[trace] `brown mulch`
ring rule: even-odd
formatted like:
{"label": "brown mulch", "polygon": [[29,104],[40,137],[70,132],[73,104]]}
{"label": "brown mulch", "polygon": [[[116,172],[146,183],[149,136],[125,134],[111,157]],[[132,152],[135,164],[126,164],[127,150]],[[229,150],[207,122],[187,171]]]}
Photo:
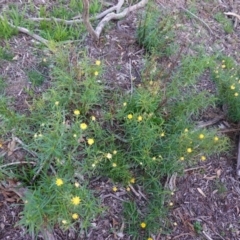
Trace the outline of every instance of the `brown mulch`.
{"label": "brown mulch", "polygon": [[[240,240],[240,182],[235,175],[237,151],[234,145],[237,134],[232,136],[233,152],[226,156],[214,156],[206,161],[200,163],[192,169],[186,169],[184,176],[178,176],[176,180],[176,189],[172,198],[173,205],[169,214],[169,220],[172,226],[168,234],[161,232],[152,238],[159,240],[175,239],[184,240],[198,240],[202,239],[213,240]],[[144,51],[136,42],[136,32],[137,16],[133,14],[122,21],[120,26],[114,25],[109,29],[105,30],[98,44],[92,43],[90,37],[84,42],[90,58],[102,60],[105,64],[104,79],[109,89],[120,88],[127,92],[131,90],[131,77],[135,78],[135,84],[142,82],[140,74],[143,63]],[[188,54],[196,54],[200,45],[204,47],[209,54],[216,52],[223,53],[234,58],[240,64],[239,50],[240,46],[240,25],[235,18],[231,18],[235,26],[233,34],[226,34],[219,23],[214,20],[213,15],[220,11],[240,13],[240,1],[222,0],[223,1],[195,1],[197,6],[197,16],[209,26],[210,30],[197,18],[181,17],[181,26],[176,26],[177,35],[176,42],[185,46],[183,53]],[[100,178],[91,180],[91,186],[107,208],[106,214],[93,221],[87,234],[77,235],[72,231],[63,232],[57,227],[54,232],[55,238],[59,240],[68,240],[87,239],[91,240],[132,239],[129,235],[124,233],[124,222],[122,214],[122,202],[129,198],[129,194],[119,186],[119,191],[113,195],[112,190],[113,183],[107,179]],[[14,99],[13,104],[16,111],[25,112],[28,108],[28,95],[23,88],[32,88],[26,72],[31,67],[37,68],[44,57],[46,57],[46,53],[38,49],[30,37],[20,34],[9,40],[10,49],[14,56],[14,60],[9,62],[0,60],[0,74],[6,79],[7,85],[6,94]],[[7,240],[28,240],[32,239],[23,227],[15,226],[20,217],[21,208],[21,199],[14,193],[1,187],[0,192],[0,239]],[[184,9],[192,9],[191,1],[176,0],[157,0],[156,4],[165,11],[171,11],[175,13],[186,13]],[[199,91],[206,89],[210,92],[215,93],[215,87],[209,79],[209,74],[205,73],[199,80],[198,87]],[[46,69],[37,69],[46,75],[46,81],[43,86],[33,88],[36,94],[43,92],[48,86],[49,79],[47,75]],[[211,110],[202,114],[209,120],[222,113],[221,110]],[[56,4],[56,1],[46,1],[48,6]],[[1,1],[3,7],[11,1]],[[41,0],[35,1],[37,5],[41,4]],[[44,239],[40,234],[38,239]],[[5,46],[3,41],[0,46]],[[123,234],[118,235],[123,229]]]}

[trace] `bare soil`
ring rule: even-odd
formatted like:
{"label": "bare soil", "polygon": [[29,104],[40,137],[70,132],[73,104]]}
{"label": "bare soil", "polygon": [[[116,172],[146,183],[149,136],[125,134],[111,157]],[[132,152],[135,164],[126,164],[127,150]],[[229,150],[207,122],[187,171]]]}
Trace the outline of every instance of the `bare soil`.
{"label": "bare soil", "polygon": [[[240,240],[240,182],[236,175],[237,150],[235,144],[239,133],[233,130],[237,126],[223,118],[218,124],[232,129],[231,135],[233,151],[225,156],[214,156],[186,170],[182,176],[177,176],[170,180],[175,190],[171,200],[173,204],[169,213],[168,220],[173,225],[167,234],[160,229],[158,234],[151,237],[156,240],[176,239],[181,240]],[[173,15],[178,13],[187,14],[185,9],[196,10],[197,17],[182,17],[182,21],[176,28],[177,35],[176,42],[184,47],[183,54],[196,54],[200,45],[210,54],[217,51],[235,58],[236,62],[240,64],[240,19],[230,16],[234,27],[233,33],[228,34],[223,30],[223,26],[216,21],[213,16],[218,12],[232,12],[240,14],[240,1],[235,0],[210,1],[156,0],[156,6],[167,11],[172,11]],[[84,44],[90,58],[102,60],[106,66],[104,76],[109,89],[120,88],[126,91],[130,91],[131,85],[131,74],[135,79],[136,84],[141,82],[140,72],[143,65],[144,51],[137,43],[136,36],[137,16],[133,13],[118,24],[114,23],[107,29],[103,33],[99,43],[95,43],[88,37]],[[25,88],[30,88],[31,84],[26,73],[29,68],[37,69],[46,77],[45,83],[40,87],[35,87],[36,94],[43,92],[51,80],[48,76],[48,69],[38,69],[40,61],[47,56],[47,52],[40,50],[30,37],[20,34],[8,40],[13,61],[0,60],[0,73],[6,81],[7,85],[6,94],[13,98],[12,104],[16,111],[23,112],[28,111],[28,95]],[[125,199],[136,198],[134,194],[127,193],[124,189],[120,189],[117,195],[112,195],[111,191],[113,184],[109,179],[99,178],[92,179],[91,186],[102,200],[103,205],[108,209],[106,214],[93,222],[88,234],[77,235],[73,232],[63,232],[56,226],[54,237],[59,240],[68,240],[87,239],[91,240],[132,239],[130,235],[124,234],[120,237],[115,233],[120,229],[124,229],[124,223],[122,213],[122,204]],[[6,188],[4,184],[0,182],[0,239],[7,240],[31,240],[25,229],[16,225],[21,216],[21,198],[14,192]],[[213,94],[216,90],[207,73],[199,79],[197,87],[200,91],[206,89]],[[219,115],[223,114],[222,109],[211,109],[203,113],[200,120],[207,121]],[[2,5],[0,8],[1,12],[10,3],[22,5],[26,1],[0,1]],[[56,1],[40,1],[33,1],[38,6],[45,3],[49,6],[56,5]],[[21,154],[7,161],[15,161],[21,159]],[[0,46],[5,47],[7,42],[2,40]],[[38,239],[45,239],[40,233]]]}

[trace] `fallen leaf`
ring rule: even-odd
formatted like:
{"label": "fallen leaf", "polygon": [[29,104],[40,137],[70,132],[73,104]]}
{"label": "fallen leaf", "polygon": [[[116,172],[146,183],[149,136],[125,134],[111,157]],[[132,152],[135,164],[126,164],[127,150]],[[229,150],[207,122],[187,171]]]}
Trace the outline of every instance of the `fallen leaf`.
{"label": "fallen leaf", "polygon": [[221,169],[218,169],[216,172],[218,179],[220,177],[221,173]]}
{"label": "fallen leaf", "polygon": [[15,149],[16,145],[15,137],[14,139],[13,137],[12,142],[11,140],[8,144],[8,154],[6,155],[11,156],[12,155]]}
{"label": "fallen leaf", "polygon": [[216,178],[216,176],[204,176],[203,178],[208,180],[212,180]]}
{"label": "fallen leaf", "polygon": [[197,188],[198,192],[203,196],[206,197],[206,196],[203,191],[199,188]]}

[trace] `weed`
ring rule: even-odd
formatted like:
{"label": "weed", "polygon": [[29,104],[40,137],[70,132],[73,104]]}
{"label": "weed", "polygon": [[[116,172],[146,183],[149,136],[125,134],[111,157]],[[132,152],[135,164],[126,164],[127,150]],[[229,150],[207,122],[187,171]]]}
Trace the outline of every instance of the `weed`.
{"label": "weed", "polygon": [[196,234],[200,234],[202,231],[202,226],[200,222],[198,221],[197,221],[193,223],[194,230],[198,233]]}
{"label": "weed", "polygon": [[229,34],[233,32],[233,25],[231,21],[231,20],[228,19],[222,12],[218,12],[218,13],[214,15],[214,17],[216,20],[217,21],[221,24],[222,24],[224,31]]}
{"label": "weed", "polygon": [[7,39],[18,33],[17,29],[12,28],[9,24],[6,16],[0,18],[0,38],[2,38]]}
{"label": "weed", "polygon": [[6,49],[8,48],[4,48],[0,47],[0,59],[8,61],[11,61],[12,60],[14,56],[11,52]]}
{"label": "weed", "polygon": [[174,33],[173,29],[174,19],[167,14],[163,15],[163,14],[156,6],[149,3],[146,12],[142,16],[137,31],[137,37],[139,44],[143,46],[147,50],[151,53],[154,53],[160,57],[166,56],[170,56],[175,48],[174,45]]}

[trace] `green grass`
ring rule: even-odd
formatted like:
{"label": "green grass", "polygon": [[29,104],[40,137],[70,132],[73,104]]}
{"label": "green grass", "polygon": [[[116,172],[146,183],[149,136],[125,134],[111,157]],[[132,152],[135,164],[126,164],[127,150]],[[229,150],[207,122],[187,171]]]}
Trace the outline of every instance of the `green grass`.
{"label": "green grass", "polygon": [[228,17],[221,12],[218,12],[218,13],[214,15],[215,20],[220,23],[223,27],[224,31],[229,34],[233,32],[234,28],[233,30],[233,24],[231,20],[227,18]]}

